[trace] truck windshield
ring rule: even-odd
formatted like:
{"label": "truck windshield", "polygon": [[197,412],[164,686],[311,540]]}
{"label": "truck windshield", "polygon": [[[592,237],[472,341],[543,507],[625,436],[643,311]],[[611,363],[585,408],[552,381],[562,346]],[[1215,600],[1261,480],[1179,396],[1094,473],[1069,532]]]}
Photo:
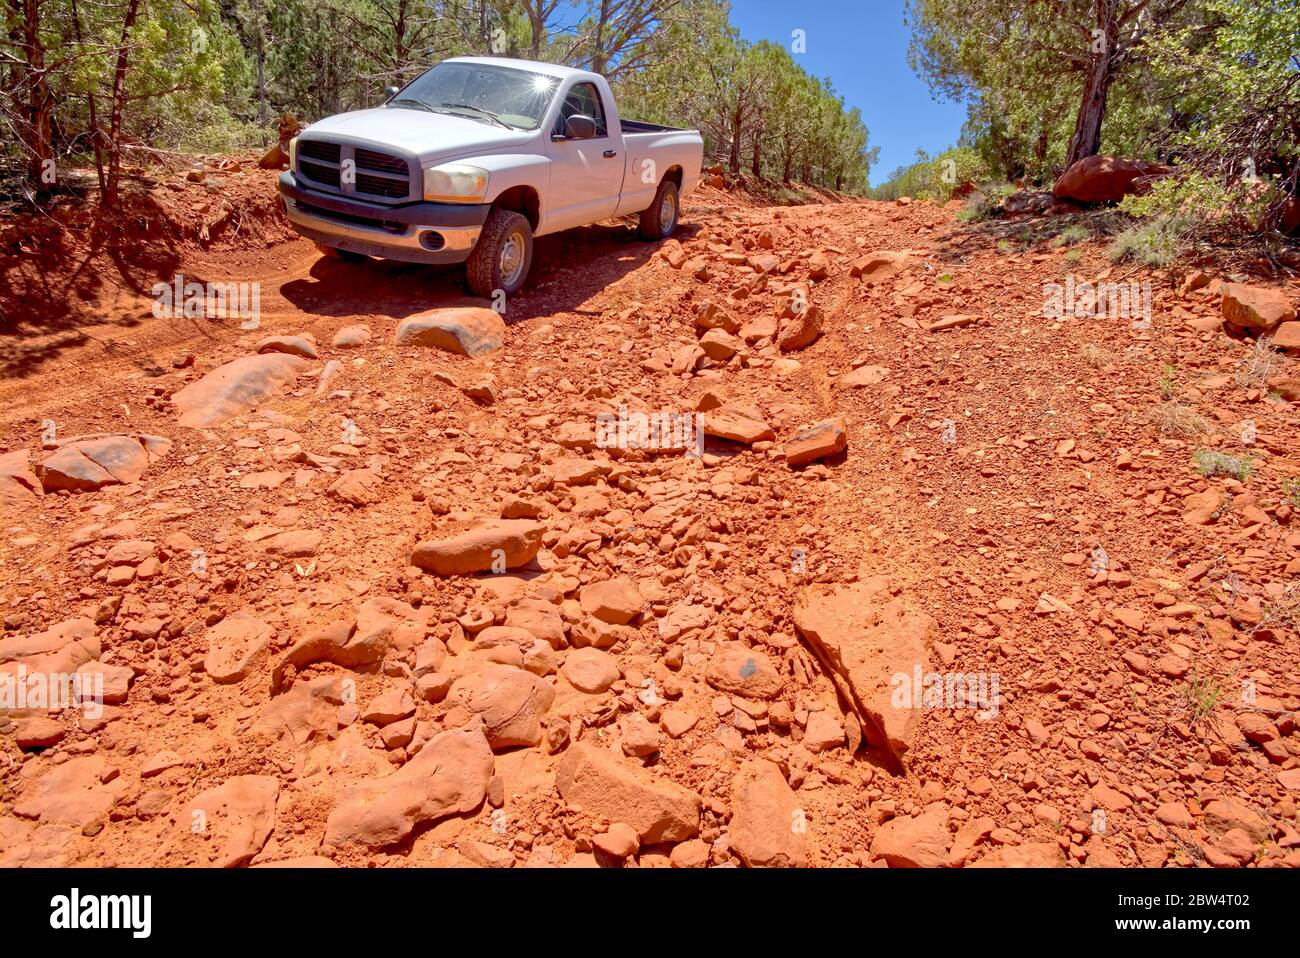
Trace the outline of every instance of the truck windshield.
{"label": "truck windshield", "polygon": [[430,69],[408,85],[389,103],[390,107],[420,109],[458,115],[488,123],[496,123],[520,130],[534,130],[538,128],[558,85],[558,79],[541,74],[491,65],[460,62],[444,62]]}

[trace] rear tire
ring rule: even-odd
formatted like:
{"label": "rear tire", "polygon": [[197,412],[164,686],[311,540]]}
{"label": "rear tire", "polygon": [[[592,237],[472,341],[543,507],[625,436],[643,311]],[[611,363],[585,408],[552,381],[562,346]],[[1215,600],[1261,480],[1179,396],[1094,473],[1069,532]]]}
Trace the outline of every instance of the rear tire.
{"label": "rear tire", "polygon": [[533,252],[533,237],[529,221],[519,213],[503,209],[495,209],[489,214],[477,243],[466,264],[467,283],[472,293],[483,298],[493,299],[499,290],[507,296],[515,295],[524,285],[529,274]]}
{"label": "rear tire", "polygon": [[342,250],[316,241],[315,245],[320,253],[327,258],[350,262],[358,262],[369,258],[363,254]]}
{"label": "rear tire", "polygon": [[660,183],[653,202],[650,207],[640,214],[639,235],[646,241],[657,241],[670,237],[677,227],[680,211],[680,199],[678,186],[673,180],[665,179]]}

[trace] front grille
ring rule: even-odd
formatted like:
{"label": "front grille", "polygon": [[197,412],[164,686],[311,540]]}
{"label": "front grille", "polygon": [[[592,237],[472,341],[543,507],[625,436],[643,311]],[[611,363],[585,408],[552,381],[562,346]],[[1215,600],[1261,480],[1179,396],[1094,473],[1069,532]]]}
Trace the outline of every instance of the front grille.
{"label": "front grille", "polygon": [[[421,190],[412,190],[411,164],[403,157],[371,149],[315,139],[305,139],[298,142],[298,171],[309,181],[339,193],[392,201],[404,200],[413,195],[419,197]],[[352,174],[347,183],[342,174],[346,169]]]}
{"label": "front grille", "polygon": [[391,179],[358,172],[356,176],[356,189],[357,193],[363,193],[390,198],[405,198],[409,192],[409,187],[407,178],[397,179]]}
{"label": "front grille", "polygon": [[338,189],[340,184],[340,170],[336,167],[330,167],[299,159],[300,170],[305,176],[314,181]]}
{"label": "front grille", "polygon": [[338,164],[340,160],[340,144],[313,140],[300,140],[298,146],[298,153],[304,156],[334,164]]}
{"label": "front grille", "polygon": [[398,174],[404,177],[409,175],[408,163],[402,158],[358,147],[355,152],[355,159],[358,168],[393,174]]}

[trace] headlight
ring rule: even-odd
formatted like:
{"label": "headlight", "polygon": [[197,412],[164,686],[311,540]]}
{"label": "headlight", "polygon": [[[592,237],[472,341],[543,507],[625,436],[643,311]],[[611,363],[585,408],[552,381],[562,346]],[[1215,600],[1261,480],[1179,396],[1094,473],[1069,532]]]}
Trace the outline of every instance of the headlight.
{"label": "headlight", "polygon": [[289,159],[289,165],[290,169],[296,169],[296,155],[298,138],[296,136],[290,140],[288,153]]}
{"label": "headlight", "polygon": [[434,202],[471,203],[483,201],[487,193],[489,174],[487,170],[473,166],[453,163],[426,169],[424,173],[424,200]]}

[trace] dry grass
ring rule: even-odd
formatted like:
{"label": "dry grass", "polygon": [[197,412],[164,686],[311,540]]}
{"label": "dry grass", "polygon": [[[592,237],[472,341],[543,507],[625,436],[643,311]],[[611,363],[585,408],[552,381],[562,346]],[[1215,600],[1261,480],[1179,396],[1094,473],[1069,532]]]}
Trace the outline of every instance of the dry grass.
{"label": "dry grass", "polygon": [[1104,347],[1095,343],[1086,343],[1082,349],[1082,358],[1087,365],[1094,368],[1102,368],[1115,362],[1117,358],[1115,354]]}
{"label": "dry grass", "polygon": [[1272,346],[1271,341],[1266,337],[1261,336],[1256,340],[1250,353],[1235,373],[1234,380],[1239,387],[1245,388],[1262,387],[1278,371],[1281,361],[1279,354]]}
{"label": "dry grass", "polygon": [[1194,437],[1212,431],[1212,425],[1209,420],[1190,407],[1171,401],[1158,404],[1148,412],[1149,420],[1165,435],[1185,438]]}

